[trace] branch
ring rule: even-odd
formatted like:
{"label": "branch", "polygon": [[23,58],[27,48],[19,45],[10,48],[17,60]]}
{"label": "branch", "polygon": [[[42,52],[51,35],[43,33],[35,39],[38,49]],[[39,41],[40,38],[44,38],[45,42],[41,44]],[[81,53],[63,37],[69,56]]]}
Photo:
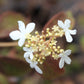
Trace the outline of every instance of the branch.
{"label": "branch", "polygon": [[18,46],[18,43],[16,42],[0,42],[0,47],[9,47]]}

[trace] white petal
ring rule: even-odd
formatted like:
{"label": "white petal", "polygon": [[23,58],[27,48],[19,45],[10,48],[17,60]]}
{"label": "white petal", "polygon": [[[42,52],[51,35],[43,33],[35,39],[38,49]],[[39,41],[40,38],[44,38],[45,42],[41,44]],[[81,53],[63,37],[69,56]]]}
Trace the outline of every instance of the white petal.
{"label": "white petal", "polygon": [[64,54],[68,56],[71,54],[71,50],[69,49],[65,51]]}
{"label": "white petal", "polygon": [[76,29],[74,30],[69,30],[70,34],[75,35],[76,35],[77,31]]}
{"label": "white petal", "polygon": [[23,21],[18,21],[19,30],[23,33],[25,33],[25,25]]}
{"label": "white petal", "polygon": [[70,26],[71,21],[68,19],[66,19],[64,23],[66,28],[69,28]]}
{"label": "white petal", "polygon": [[29,54],[31,53],[27,52],[25,53],[24,54],[24,58],[27,58],[31,55]]}
{"label": "white petal", "polygon": [[38,62],[35,62],[31,61],[30,63],[30,67],[32,68],[36,68],[34,67],[37,66]]}
{"label": "white petal", "polygon": [[63,55],[63,53],[59,54],[59,57],[62,57]]}
{"label": "white petal", "polygon": [[38,73],[43,74],[42,70],[41,70],[36,64],[35,69]]}
{"label": "white petal", "polygon": [[11,39],[16,40],[18,40],[20,38],[21,34],[17,29],[16,31],[12,31],[9,35]]}
{"label": "white petal", "polygon": [[64,60],[66,63],[67,64],[71,64],[71,59],[70,58],[66,56],[64,59]]}
{"label": "white petal", "polygon": [[67,31],[66,30],[65,35],[67,42],[72,42],[73,40],[73,39],[69,32]]}
{"label": "white petal", "polygon": [[22,47],[25,41],[25,38],[24,37],[20,38],[20,40],[18,42],[18,44],[21,48]]}
{"label": "white petal", "polygon": [[34,56],[33,57],[33,53],[30,54],[30,59],[32,60]]}
{"label": "white petal", "polygon": [[60,20],[58,20],[58,26],[64,29],[65,28],[64,23]]}
{"label": "white petal", "polygon": [[30,62],[30,67],[33,68],[35,67],[33,62]]}
{"label": "white petal", "polygon": [[59,67],[60,69],[63,68],[64,64],[64,59],[61,58],[59,63]]}
{"label": "white petal", "polygon": [[32,63],[31,62],[29,58],[25,58],[25,59],[28,63]]}
{"label": "white petal", "polygon": [[27,47],[23,47],[24,52],[25,51],[28,51],[28,48]]}
{"label": "white petal", "polygon": [[26,29],[26,33],[31,33],[34,29],[35,27],[35,23],[29,23],[28,25],[27,23]]}
{"label": "white petal", "polygon": [[30,51],[30,48],[24,47],[23,46],[23,50],[26,51]]}

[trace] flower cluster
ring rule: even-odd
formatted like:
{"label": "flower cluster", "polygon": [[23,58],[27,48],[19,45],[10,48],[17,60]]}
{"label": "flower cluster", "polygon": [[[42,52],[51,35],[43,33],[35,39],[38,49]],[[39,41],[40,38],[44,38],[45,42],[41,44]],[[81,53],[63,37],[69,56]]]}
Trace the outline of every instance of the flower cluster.
{"label": "flower cluster", "polygon": [[35,23],[29,23],[26,27],[25,29],[25,25],[22,21],[18,21],[19,29],[19,31],[17,30],[10,33],[9,36],[14,40],[18,40],[19,38],[18,44],[21,48],[22,47],[24,43],[25,47],[23,47],[24,52],[25,50],[24,56],[25,60],[29,63],[31,68],[35,68],[36,71],[41,74],[43,73],[41,69],[39,68],[38,64],[43,64],[44,61],[46,61],[46,57],[51,55],[53,59],[58,60],[60,57],[59,66],[60,69],[63,68],[64,64],[64,62],[68,64],[72,63],[71,62],[71,60],[68,56],[71,54],[71,50],[67,49],[69,50],[64,51],[64,49],[60,49],[62,48],[58,45],[57,44],[58,40],[57,42],[57,37],[63,37],[64,34],[66,38],[67,43],[68,42],[72,42],[73,40],[72,36],[70,35],[74,35],[76,34],[76,30],[72,30],[68,29],[70,28],[70,23],[72,22],[68,19],[67,18],[64,22],[64,23],[60,20],[58,20],[58,24],[53,26],[52,28],[46,28],[46,31],[42,31],[42,34],[39,34],[38,31],[37,32],[36,30],[34,35],[30,34],[34,29],[35,27]]}

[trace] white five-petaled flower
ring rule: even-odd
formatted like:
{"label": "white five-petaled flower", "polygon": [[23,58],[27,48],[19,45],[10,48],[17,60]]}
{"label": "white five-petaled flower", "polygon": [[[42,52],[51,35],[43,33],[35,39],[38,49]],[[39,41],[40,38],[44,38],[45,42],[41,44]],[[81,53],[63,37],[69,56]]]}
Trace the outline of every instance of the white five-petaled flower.
{"label": "white five-petaled flower", "polygon": [[69,27],[70,29],[70,25],[71,21],[68,19],[67,18],[64,22],[64,23],[60,20],[58,20],[58,26],[64,30],[65,34],[65,35],[67,42],[72,42],[73,40],[72,36],[70,35],[75,35],[77,31],[76,29],[74,30],[70,30]]}
{"label": "white five-petaled flower", "polygon": [[10,38],[14,40],[18,40],[19,38],[18,44],[20,47],[23,46],[24,43],[26,38],[26,34],[27,34],[31,33],[34,29],[35,27],[35,23],[31,23],[27,24],[26,28],[25,29],[25,25],[22,21],[18,21],[19,30],[21,31],[16,30],[14,31],[13,31],[9,34]]}
{"label": "white five-petaled flower", "polygon": [[33,57],[33,52],[31,46],[30,48],[24,47],[23,46],[23,50],[27,52],[24,54],[24,56],[25,60],[29,63],[31,68],[35,68],[36,71],[41,74],[43,73],[41,69],[37,66],[38,62],[36,61],[32,61]]}
{"label": "white five-petaled flower", "polygon": [[70,64],[71,63],[71,59],[68,57],[71,53],[71,50],[69,49],[64,52],[60,54],[59,55],[60,59],[59,63],[59,67],[60,69],[63,68],[64,64],[65,61],[66,64]]}

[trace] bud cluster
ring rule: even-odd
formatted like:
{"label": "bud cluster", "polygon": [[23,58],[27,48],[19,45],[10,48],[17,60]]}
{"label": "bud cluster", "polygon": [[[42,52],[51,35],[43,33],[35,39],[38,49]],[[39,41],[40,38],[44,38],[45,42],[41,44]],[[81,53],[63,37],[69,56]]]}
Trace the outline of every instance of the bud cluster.
{"label": "bud cluster", "polygon": [[38,61],[38,63],[42,64],[46,58],[46,57],[51,55],[54,59],[58,59],[59,58],[58,54],[62,53],[64,50],[65,49],[61,49],[59,45],[58,47],[56,44],[57,42],[56,38],[58,37],[62,37],[64,33],[64,31],[56,25],[55,25],[51,28],[46,28],[46,32],[45,34],[43,30],[42,33],[42,35],[39,34],[37,30],[35,33],[35,35],[27,34],[26,37],[27,44],[26,42],[25,47],[29,47],[27,48],[31,47],[33,51],[33,56],[34,56],[32,60],[34,61]]}
{"label": "bud cluster", "polygon": [[20,31],[17,30],[10,33],[9,36],[14,40],[18,40],[19,38],[18,44],[21,48],[25,43],[25,47],[23,47],[23,50],[27,52],[24,53],[24,56],[25,60],[29,63],[31,68],[35,68],[35,69],[38,73],[42,74],[43,72],[38,66],[38,62],[39,64],[43,64],[43,63],[46,59],[47,56],[52,56],[53,59],[58,60],[58,58],[60,58],[59,65],[60,70],[62,67],[63,69],[64,63],[64,62],[68,64],[72,63],[71,62],[71,60],[68,56],[71,54],[71,50],[69,49],[65,51],[63,50],[65,49],[61,49],[60,45],[57,45],[57,41],[58,43],[57,39],[58,37],[62,37],[64,34],[66,38],[67,43],[68,42],[72,42],[73,40],[72,36],[70,35],[75,35],[77,31],[75,30],[68,29],[70,28],[70,23],[72,22],[68,19],[67,18],[64,22],[64,23],[60,20],[58,20],[58,25],[55,25],[51,28],[46,28],[46,29],[44,32],[43,30],[41,34],[37,33],[39,32],[37,31],[36,30],[34,35],[30,34],[34,29],[35,27],[35,23],[31,23],[27,24],[26,28],[25,29],[25,25],[22,21],[18,21],[19,29]]}

